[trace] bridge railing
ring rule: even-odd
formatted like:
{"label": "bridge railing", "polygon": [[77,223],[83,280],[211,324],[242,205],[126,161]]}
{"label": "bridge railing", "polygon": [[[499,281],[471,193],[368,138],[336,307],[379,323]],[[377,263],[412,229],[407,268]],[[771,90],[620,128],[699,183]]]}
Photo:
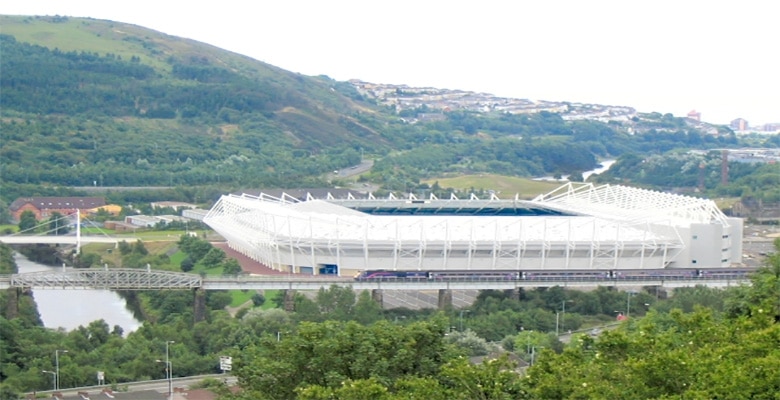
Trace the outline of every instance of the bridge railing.
{"label": "bridge railing", "polygon": [[47,271],[12,275],[10,281],[10,286],[17,287],[43,289],[51,288],[84,289],[107,289],[130,290],[165,289],[181,289],[198,288],[202,286],[202,279],[199,275],[164,271],[152,271],[140,269],[75,269],[64,272]]}

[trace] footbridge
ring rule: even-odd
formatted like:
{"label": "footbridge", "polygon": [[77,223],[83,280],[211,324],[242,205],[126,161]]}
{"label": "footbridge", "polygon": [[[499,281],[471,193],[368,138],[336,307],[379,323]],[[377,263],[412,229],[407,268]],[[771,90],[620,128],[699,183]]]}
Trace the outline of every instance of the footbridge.
{"label": "footbridge", "polygon": [[120,238],[115,238],[107,236],[67,235],[52,236],[38,235],[17,235],[13,236],[0,236],[0,243],[10,244],[69,244],[78,246],[89,243],[109,243],[117,245],[121,241],[133,242],[139,239],[126,237]]}
{"label": "footbridge", "polygon": [[[79,209],[75,213],[68,215],[63,215],[52,221],[45,221],[35,226],[19,232],[10,235],[0,236],[0,243],[11,245],[26,244],[59,244],[74,245],[76,248],[76,253],[79,253],[82,245],[90,243],[109,243],[118,246],[120,241],[135,242],[139,238],[131,237],[114,238],[101,231],[102,235],[82,235],[81,230],[82,221],[92,223],[82,217]],[[75,233],[70,233],[60,234],[64,231],[67,232],[68,228],[72,223],[75,227]],[[38,232],[43,229],[48,229],[44,232]]]}
{"label": "footbridge", "polygon": [[533,280],[405,280],[401,279],[358,281],[351,278],[295,275],[278,276],[244,275],[218,276],[202,276],[197,274],[146,269],[109,268],[97,269],[79,269],[69,268],[58,271],[51,271],[6,275],[0,275],[0,289],[16,288],[35,289],[66,289],[157,290],[170,289],[174,290],[189,289],[216,290],[269,290],[276,289],[299,290],[316,290],[333,286],[350,287],[356,290],[506,290],[512,289],[561,286],[566,287],[589,287],[606,286],[629,287],[645,286],[680,287],[701,285],[721,287],[735,286],[749,281],[749,275],[687,278],[683,277],[674,278],[602,279],[575,279],[553,278]]}

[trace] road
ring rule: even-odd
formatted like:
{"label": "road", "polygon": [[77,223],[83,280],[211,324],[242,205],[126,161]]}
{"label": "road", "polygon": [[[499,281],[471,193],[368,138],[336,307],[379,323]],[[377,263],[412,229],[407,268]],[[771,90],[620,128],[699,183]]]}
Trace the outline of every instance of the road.
{"label": "road", "polygon": [[333,171],[336,173],[331,174],[333,178],[341,179],[356,176],[362,173],[369,171],[373,165],[374,161],[372,160],[364,160],[359,164],[346,168],[337,171]]}
{"label": "road", "polygon": [[[168,392],[168,382],[165,378],[160,380],[121,383],[114,385],[118,388],[122,388],[117,392],[122,392],[155,391],[164,394]],[[179,388],[188,389],[192,386],[208,378],[222,380],[231,386],[237,384],[237,378],[228,374],[212,374],[210,375],[202,375],[189,377],[173,378],[171,383],[174,388]],[[103,389],[112,387],[111,383],[105,385],[101,385],[73,388],[64,388],[58,391],[65,396],[76,396],[81,392],[85,392],[96,397]],[[50,390],[48,391],[38,391],[36,395],[49,395],[55,392]]]}

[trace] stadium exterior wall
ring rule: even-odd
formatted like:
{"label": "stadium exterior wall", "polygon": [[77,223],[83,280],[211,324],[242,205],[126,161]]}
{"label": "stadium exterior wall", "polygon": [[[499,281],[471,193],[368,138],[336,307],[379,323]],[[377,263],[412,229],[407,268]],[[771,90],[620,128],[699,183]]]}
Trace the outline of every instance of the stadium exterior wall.
{"label": "stadium exterior wall", "polygon": [[726,267],[741,262],[742,220],[727,218],[708,201],[634,189],[589,186],[584,189],[569,187],[562,194],[555,194],[534,200],[534,205],[571,212],[574,216],[514,217],[435,216],[371,216],[322,200],[302,200],[267,196],[231,195],[223,196],[203,220],[224,237],[232,248],[270,267],[281,271],[318,273],[321,268],[334,267],[343,276],[363,270],[497,270],[514,271],[537,270],[597,270]]}

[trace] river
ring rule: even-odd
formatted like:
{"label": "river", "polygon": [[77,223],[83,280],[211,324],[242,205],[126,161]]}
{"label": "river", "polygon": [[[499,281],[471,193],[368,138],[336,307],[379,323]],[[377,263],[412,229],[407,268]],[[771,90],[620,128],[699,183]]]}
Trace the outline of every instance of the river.
{"label": "river", "polygon": [[[603,160],[598,167],[592,170],[582,172],[583,180],[587,180],[590,175],[599,174],[607,170],[614,164],[616,160]],[[554,181],[563,182],[568,181],[568,175],[564,175],[559,180],[551,176],[546,176],[538,178],[534,178],[534,180],[545,181]]]}
{"label": "river", "polygon": [[[94,321],[102,319],[108,324],[110,331],[116,325],[121,326],[125,335],[139,328],[141,323],[136,320],[131,311],[126,308],[126,302],[114,291],[102,289],[89,290],[61,289],[41,289],[33,291],[33,297],[36,303],[42,321],[45,327],[53,329],[62,328],[68,331],[74,330],[80,326],[85,326]],[[53,267],[31,261],[16,252],[14,258],[20,273],[61,270],[61,267]]]}

